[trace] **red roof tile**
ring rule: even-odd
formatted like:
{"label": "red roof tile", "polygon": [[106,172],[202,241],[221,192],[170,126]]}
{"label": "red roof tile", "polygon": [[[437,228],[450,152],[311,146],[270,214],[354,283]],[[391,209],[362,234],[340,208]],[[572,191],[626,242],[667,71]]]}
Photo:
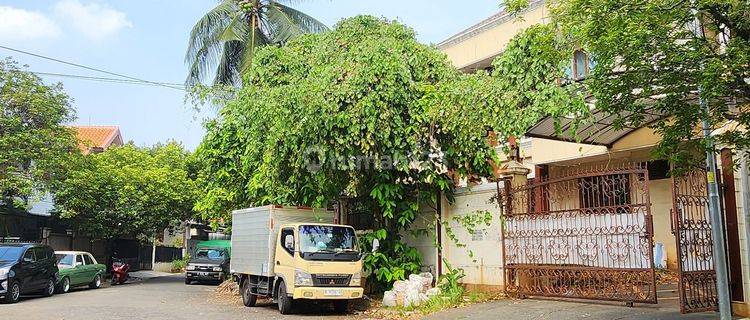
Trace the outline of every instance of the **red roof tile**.
{"label": "red roof tile", "polygon": [[73,126],[77,136],[79,149],[85,154],[91,153],[95,149],[103,151],[113,145],[118,146],[123,144],[121,135],[118,126]]}

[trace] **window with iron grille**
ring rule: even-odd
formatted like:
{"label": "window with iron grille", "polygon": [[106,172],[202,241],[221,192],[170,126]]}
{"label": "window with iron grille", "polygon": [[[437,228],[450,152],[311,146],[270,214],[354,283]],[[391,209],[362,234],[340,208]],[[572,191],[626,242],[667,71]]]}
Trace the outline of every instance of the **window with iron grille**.
{"label": "window with iron grille", "polygon": [[580,202],[580,208],[593,213],[602,213],[610,210],[615,209],[617,213],[627,213],[628,210],[624,206],[631,204],[630,193],[630,178],[628,174],[614,174],[588,177],[578,179],[579,194]]}

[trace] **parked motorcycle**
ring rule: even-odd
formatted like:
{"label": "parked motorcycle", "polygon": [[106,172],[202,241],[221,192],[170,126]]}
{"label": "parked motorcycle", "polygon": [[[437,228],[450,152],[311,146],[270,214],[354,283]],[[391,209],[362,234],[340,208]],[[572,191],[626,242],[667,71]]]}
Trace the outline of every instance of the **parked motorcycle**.
{"label": "parked motorcycle", "polygon": [[126,261],[122,259],[114,259],[112,265],[112,276],[111,283],[112,285],[125,283],[129,276],[130,265]]}

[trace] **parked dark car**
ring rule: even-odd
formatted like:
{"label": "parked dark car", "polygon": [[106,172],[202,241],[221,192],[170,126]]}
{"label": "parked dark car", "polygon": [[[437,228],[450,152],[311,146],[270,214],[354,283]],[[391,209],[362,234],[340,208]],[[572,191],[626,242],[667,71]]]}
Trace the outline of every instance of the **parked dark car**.
{"label": "parked dark car", "polygon": [[186,267],[185,283],[190,285],[192,281],[199,281],[222,282],[226,279],[229,272],[230,254],[228,248],[214,247],[199,247],[192,256]]}
{"label": "parked dark car", "polygon": [[14,303],[18,301],[21,294],[38,293],[44,296],[50,296],[54,294],[57,280],[58,270],[54,250],[49,246],[40,244],[20,243],[0,243],[0,299],[6,303]]}

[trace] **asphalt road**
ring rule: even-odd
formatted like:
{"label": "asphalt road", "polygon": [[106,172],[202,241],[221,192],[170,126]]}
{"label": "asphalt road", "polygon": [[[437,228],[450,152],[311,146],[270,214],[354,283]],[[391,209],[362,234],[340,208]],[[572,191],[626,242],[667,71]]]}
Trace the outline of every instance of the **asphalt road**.
{"label": "asphalt road", "polygon": [[15,320],[68,319],[82,320],[89,319],[160,319],[174,320],[179,319],[199,320],[208,319],[285,319],[296,318],[315,319],[324,318],[328,320],[351,319],[352,315],[335,314],[328,305],[310,305],[298,306],[296,315],[284,316],[279,314],[275,304],[266,303],[254,308],[247,308],[242,305],[239,297],[214,294],[214,285],[185,285],[181,274],[152,279],[130,284],[93,290],[85,289],[76,289],[66,294],[57,294],[49,298],[35,297],[23,297],[19,303],[11,305],[0,304],[0,319],[11,319]]}

